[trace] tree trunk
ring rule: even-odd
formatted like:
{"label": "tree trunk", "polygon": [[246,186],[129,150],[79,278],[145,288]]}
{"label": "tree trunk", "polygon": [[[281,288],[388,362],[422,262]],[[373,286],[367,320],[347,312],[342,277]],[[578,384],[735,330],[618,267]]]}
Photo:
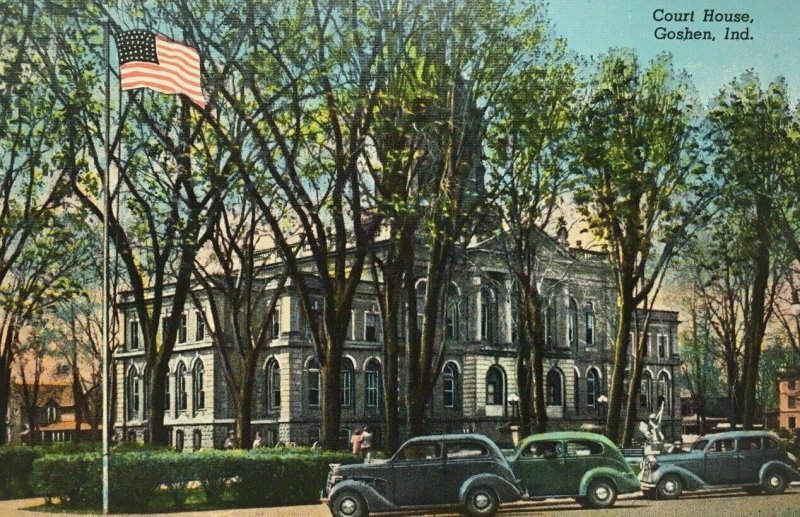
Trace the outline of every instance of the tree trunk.
{"label": "tree trunk", "polygon": [[7,441],[8,429],[6,421],[6,416],[8,412],[10,393],[10,382],[9,367],[5,357],[0,357],[0,445],[4,445]]}
{"label": "tree trunk", "polygon": [[81,441],[81,427],[83,422],[85,398],[84,397],[79,375],[77,369],[77,358],[75,357],[75,361],[72,366],[72,389],[74,405],[75,419],[75,434],[72,440],[77,442]]}
{"label": "tree trunk", "polygon": [[[237,446],[242,449],[249,449],[252,442],[252,433],[253,393],[255,389],[254,383],[256,368],[259,356],[258,352],[254,351],[248,354],[245,361],[243,376],[238,392],[240,396],[236,397],[236,413],[235,436]],[[268,392],[265,397],[269,398]]]}
{"label": "tree trunk", "polygon": [[641,378],[643,370],[643,360],[639,358],[641,351],[633,361],[632,367],[628,384],[628,394],[624,412],[625,416],[623,430],[622,441],[623,447],[630,447],[636,431],[636,425],[638,413],[638,400],[640,389]]}
{"label": "tree trunk", "polygon": [[606,435],[614,442],[619,442],[620,418],[623,400],[623,390],[625,371],[627,367],[627,354],[629,346],[629,336],[634,309],[633,297],[628,294],[617,294],[618,321],[613,356],[613,368],[611,382],[609,389],[609,397],[606,427]]}
{"label": "tree trunk", "polygon": [[530,292],[526,306],[530,323],[529,331],[532,338],[530,353],[530,360],[533,380],[531,394],[534,412],[534,432],[540,433],[546,432],[548,419],[546,411],[546,406],[543,365],[545,335],[541,309],[541,301],[537,292]]}
{"label": "tree trunk", "polygon": [[330,353],[337,346],[332,343],[333,337],[327,336],[326,348],[329,352],[324,359],[320,369],[322,384],[322,421],[321,430],[323,445],[326,449],[333,450],[341,448],[339,441],[341,414],[341,390],[340,392],[342,353]]}

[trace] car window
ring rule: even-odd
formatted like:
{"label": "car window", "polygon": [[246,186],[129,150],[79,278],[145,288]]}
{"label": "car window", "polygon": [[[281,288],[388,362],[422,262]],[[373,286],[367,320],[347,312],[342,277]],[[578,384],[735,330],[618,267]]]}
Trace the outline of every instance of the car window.
{"label": "car window", "polygon": [[699,440],[692,445],[692,450],[696,450],[694,451],[700,450],[700,451],[704,450],[708,443],[708,440]]}
{"label": "car window", "polygon": [[774,439],[770,437],[765,437],[764,440],[764,448],[767,449],[778,449],[780,446],[778,442]]}
{"label": "car window", "polygon": [[455,442],[446,444],[446,452],[448,458],[471,458],[484,456],[488,456],[488,450],[485,445],[477,442]]}
{"label": "car window", "polygon": [[743,437],[738,439],[738,446],[740,451],[744,451],[761,450],[761,437]]}
{"label": "car window", "polygon": [[602,455],[603,447],[600,443],[587,440],[571,440],[566,442],[566,454],[568,457],[577,456]]}
{"label": "car window", "polygon": [[535,458],[543,457],[547,454],[550,455],[561,456],[562,452],[562,444],[558,441],[535,441],[528,444],[522,452],[522,455],[526,457],[537,457]]}
{"label": "car window", "polygon": [[395,459],[402,461],[434,460],[441,458],[441,445],[438,443],[413,443],[405,447],[397,453]]}
{"label": "car window", "polygon": [[713,442],[708,452],[711,453],[722,453],[731,452],[735,450],[735,439],[719,439]]}

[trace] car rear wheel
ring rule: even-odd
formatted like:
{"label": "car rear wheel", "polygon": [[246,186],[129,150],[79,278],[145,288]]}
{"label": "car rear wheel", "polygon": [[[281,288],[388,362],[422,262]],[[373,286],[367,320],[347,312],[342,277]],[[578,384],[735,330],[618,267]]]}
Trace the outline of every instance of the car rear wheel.
{"label": "car rear wheel", "polygon": [[499,502],[497,497],[492,489],[484,486],[472,488],[468,493],[466,499],[466,505],[467,513],[474,517],[486,517],[494,515],[498,508]]}
{"label": "car rear wheel", "polygon": [[334,517],[367,517],[369,513],[367,506],[362,496],[356,492],[348,490],[336,495],[333,500],[331,506],[331,511]]}
{"label": "car rear wheel", "polygon": [[763,482],[763,489],[769,494],[779,494],[784,492],[786,488],[787,482],[786,478],[781,471],[774,469],[766,473]]}
{"label": "car rear wheel", "polygon": [[659,481],[657,488],[658,498],[669,500],[676,499],[681,495],[683,488],[683,484],[681,478],[674,474],[667,474]]}
{"label": "car rear wheel", "polygon": [[612,482],[605,478],[599,478],[591,481],[588,487],[586,499],[589,507],[601,509],[613,506],[617,497],[617,491],[616,486]]}

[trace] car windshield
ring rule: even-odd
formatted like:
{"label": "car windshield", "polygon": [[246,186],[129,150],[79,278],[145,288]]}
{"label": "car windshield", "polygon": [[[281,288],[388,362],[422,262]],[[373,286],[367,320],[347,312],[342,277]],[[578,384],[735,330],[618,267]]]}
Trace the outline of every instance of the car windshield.
{"label": "car windshield", "polygon": [[697,450],[701,451],[705,449],[706,445],[708,444],[708,440],[700,440],[696,442],[695,442],[693,446],[692,445],[692,450]]}

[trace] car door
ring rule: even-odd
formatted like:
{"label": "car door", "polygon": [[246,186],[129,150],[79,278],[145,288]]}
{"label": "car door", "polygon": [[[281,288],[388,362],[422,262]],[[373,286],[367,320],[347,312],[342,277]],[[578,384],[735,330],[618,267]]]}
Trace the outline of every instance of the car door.
{"label": "car door", "polygon": [[435,504],[439,504],[444,500],[442,495],[444,472],[444,466],[441,441],[417,441],[407,444],[392,458],[394,503],[401,506],[415,506]]}
{"label": "car door", "polygon": [[566,481],[565,460],[563,452],[563,442],[554,440],[539,440],[531,442],[521,450],[514,463],[513,468],[514,472],[521,480],[530,497],[541,497],[553,495],[567,495]]}
{"label": "car door", "polygon": [[565,441],[565,474],[564,478],[565,488],[565,494],[570,495],[579,494],[580,483],[585,473],[599,466],[603,463],[603,447],[600,443],[589,440],[576,439]]}
{"label": "car door", "polygon": [[720,438],[713,441],[707,450],[706,456],[705,473],[705,478],[706,482],[712,485],[719,485],[732,484],[737,482],[739,475],[739,463],[740,459],[736,447],[736,440],[733,438]]}
{"label": "car door", "polygon": [[476,474],[492,472],[491,462],[494,461],[486,445],[474,440],[445,442],[445,463],[443,483],[443,503],[457,503],[459,499],[459,492],[465,481]]}
{"label": "car door", "polygon": [[762,436],[749,436],[747,437],[740,437],[737,441],[737,446],[740,460],[739,465],[739,477],[738,481],[744,483],[758,483],[760,469],[764,462],[764,454],[762,448]]}

